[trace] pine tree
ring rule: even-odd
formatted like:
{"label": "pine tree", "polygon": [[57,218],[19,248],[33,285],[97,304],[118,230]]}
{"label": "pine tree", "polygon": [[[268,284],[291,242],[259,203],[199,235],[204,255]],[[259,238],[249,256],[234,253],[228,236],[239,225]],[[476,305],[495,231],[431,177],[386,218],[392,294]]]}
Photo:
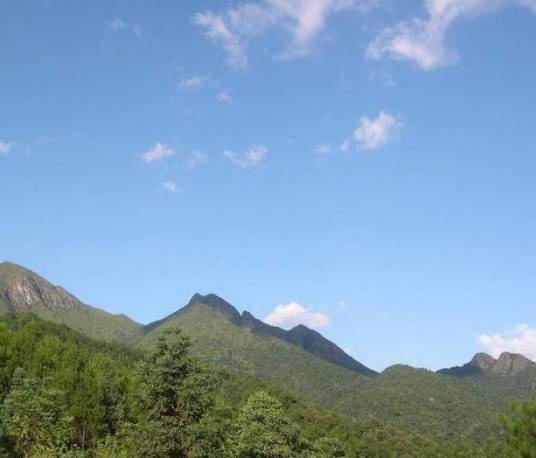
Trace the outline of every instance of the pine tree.
{"label": "pine tree", "polygon": [[132,427],[129,435],[132,448],[132,455],[148,458],[173,458],[187,456],[188,448],[191,441],[192,429],[203,417],[210,403],[208,378],[195,361],[189,357],[190,340],[179,328],[166,328],[157,338],[153,349],[149,353],[145,361],[139,365],[140,386],[137,421]]}
{"label": "pine tree", "polygon": [[302,436],[298,428],[285,417],[281,402],[264,391],[259,391],[250,396],[240,413],[237,422],[237,431],[231,441],[230,456],[240,458],[294,458],[310,456],[311,446]]}

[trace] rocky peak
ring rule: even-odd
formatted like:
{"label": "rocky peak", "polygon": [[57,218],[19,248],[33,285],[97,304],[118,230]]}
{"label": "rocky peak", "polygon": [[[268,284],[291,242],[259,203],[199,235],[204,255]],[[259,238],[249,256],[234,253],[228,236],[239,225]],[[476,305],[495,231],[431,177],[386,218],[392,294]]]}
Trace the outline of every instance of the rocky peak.
{"label": "rocky peak", "polygon": [[495,364],[491,370],[492,373],[504,375],[516,375],[520,372],[527,368],[532,366],[536,367],[536,363],[533,362],[527,358],[520,354],[515,354],[506,352],[502,352],[499,357]]}
{"label": "rocky peak", "polygon": [[504,352],[496,359],[489,355],[484,353],[477,353],[470,362],[462,366],[458,366],[446,369],[441,369],[438,372],[444,375],[461,376],[475,376],[485,374],[489,374],[507,376],[515,376],[527,368],[531,368],[536,369],[536,364],[532,361],[520,354],[516,354]]}
{"label": "rocky peak", "polygon": [[472,359],[470,363],[472,366],[477,367],[485,371],[489,370],[490,369],[495,365],[496,361],[494,358],[489,355],[485,353],[477,353]]}

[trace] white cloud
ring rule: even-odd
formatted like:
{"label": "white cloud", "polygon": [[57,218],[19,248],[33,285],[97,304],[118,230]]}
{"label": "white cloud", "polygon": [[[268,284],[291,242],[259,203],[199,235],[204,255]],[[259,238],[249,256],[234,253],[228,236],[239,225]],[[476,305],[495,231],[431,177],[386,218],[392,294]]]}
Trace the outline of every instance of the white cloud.
{"label": "white cloud", "polygon": [[14,145],[13,143],[9,143],[1,141],[0,142],[0,156],[9,154]]}
{"label": "white cloud", "polygon": [[197,167],[209,161],[209,159],[208,155],[201,151],[193,151],[185,161],[185,163],[187,167],[192,169]]}
{"label": "white cloud", "polygon": [[236,69],[244,69],[248,67],[247,48],[248,42],[254,37],[262,33],[270,27],[278,27],[290,31],[291,41],[282,55],[287,58],[301,56],[310,52],[312,43],[319,33],[324,29],[326,20],[331,14],[344,10],[353,9],[367,9],[377,4],[377,0],[263,0],[258,3],[246,3],[217,14],[210,11],[196,14],[193,19],[195,24],[205,29],[206,36],[223,48],[226,55],[228,65]]}
{"label": "white cloud", "polygon": [[245,46],[239,36],[229,28],[222,16],[213,14],[211,11],[204,13],[198,13],[194,16],[193,20],[195,24],[206,29],[206,36],[222,47],[227,57],[226,61],[229,66],[236,69],[245,69],[248,65],[248,60],[245,51]]}
{"label": "white cloud", "polygon": [[401,125],[401,123],[396,116],[392,115],[392,114],[381,111],[378,117],[373,119],[366,116],[361,117],[359,120],[359,125],[354,134],[354,138],[360,147],[371,150],[383,146],[391,141],[393,134]]}
{"label": "white cloud", "polygon": [[400,23],[394,27],[383,30],[377,38],[367,47],[366,56],[371,59],[380,59],[385,57],[397,60],[411,61],[424,70],[430,70],[456,62],[458,58],[457,52],[447,47],[445,43],[446,35],[449,29],[455,22],[464,17],[469,18],[496,11],[507,6],[524,6],[536,13],[536,0],[426,0],[425,5],[429,16],[425,19],[415,18]]}
{"label": "white cloud", "polygon": [[301,324],[305,325],[312,328],[318,328],[327,326],[331,320],[328,315],[321,313],[316,313],[296,302],[292,302],[286,305],[279,305],[275,307],[274,311],[265,317],[264,321],[268,324],[285,328],[291,328]]}
{"label": "white cloud", "polygon": [[190,89],[190,90],[203,88],[208,81],[208,78],[199,76],[193,76],[189,78],[184,78],[180,81],[179,85],[181,89]]}
{"label": "white cloud", "polygon": [[503,334],[499,333],[491,335],[480,335],[478,338],[479,345],[496,358],[503,352],[519,353],[532,360],[536,361],[536,328],[532,328],[526,324],[522,324],[517,326],[510,332]]}
{"label": "white cloud", "polygon": [[230,93],[229,91],[224,90],[219,93],[218,92],[217,99],[218,101],[224,103],[231,103],[235,100],[234,99]]}
{"label": "white cloud", "polygon": [[332,148],[328,145],[318,145],[313,151],[314,154],[319,156],[323,156],[330,155],[332,152]]}
{"label": "white cloud", "polygon": [[248,168],[253,167],[257,165],[265,159],[269,151],[267,147],[261,144],[259,144],[252,147],[243,154],[237,154],[232,151],[228,150],[224,151],[223,155],[233,163],[238,166],[242,168]]}
{"label": "white cloud", "polygon": [[154,161],[161,160],[174,154],[175,154],[174,150],[170,148],[167,144],[157,142],[154,147],[142,154],[142,160],[148,164],[152,163]]}
{"label": "white cloud", "polygon": [[177,188],[175,183],[172,181],[166,181],[161,184],[162,188],[170,192],[176,192]]}

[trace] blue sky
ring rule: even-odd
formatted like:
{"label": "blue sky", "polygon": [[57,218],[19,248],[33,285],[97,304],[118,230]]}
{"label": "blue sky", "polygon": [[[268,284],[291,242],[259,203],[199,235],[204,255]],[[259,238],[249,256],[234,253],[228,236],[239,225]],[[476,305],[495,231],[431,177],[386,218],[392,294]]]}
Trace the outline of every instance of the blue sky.
{"label": "blue sky", "polygon": [[536,359],[536,264],[536,248],[534,104],[536,100],[536,1],[532,0],[376,0],[281,0],[161,2],[121,1],[0,0],[0,257],[28,266],[91,304],[149,323],[181,307],[194,292],[213,292],[266,320],[285,326],[303,320],[377,370],[397,362],[434,368],[463,363],[477,351],[518,351]]}

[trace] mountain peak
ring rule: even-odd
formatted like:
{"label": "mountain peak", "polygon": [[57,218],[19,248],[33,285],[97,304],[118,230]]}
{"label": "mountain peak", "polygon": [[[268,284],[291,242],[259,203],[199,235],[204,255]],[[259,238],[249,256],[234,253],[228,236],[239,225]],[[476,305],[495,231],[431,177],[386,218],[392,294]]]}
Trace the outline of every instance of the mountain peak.
{"label": "mountain peak", "polygon": [[197,293],[193,295],[188,304],[190,306],[198,304],[202,304],[210,307],[214,309],[220,313],[232,322],[236,324],[240,324],[240,315],[236,308],[222,298],[214,294],[210,294],[204,295]]}
{"label": "mountain peak", "polygon": [[499,357],[492,369],[492,372],[495,373],[505,375],[516,375],[528,367],[536,367],[535,363],[524,356],[520,354],[516,354],[507,352],[502,352]]}
{"label": "mountain peak", "polygon": [[479,368],[485,371],[490,369],[495,365],[496,361],[494,358],[489,355],[485,353],[476,353],[470,362],[471,365]]}
{"label": "mountain peak", "polygon": [[[255,335],[283,340],[335,365],[369,376],[377,375],[377,373],[363,365],[347,354],[342,349],[319,333],[301,324],[288,331],[281,328],[264,323],[246,310],[240,315],[236,308],[220,297],[214,294],[203,295],[196,292],[192,297],[186,307],[192,307],[199,304],[207,306],[217,311],[232,323]],[[176,314],[181,312],[181,308]]]}

